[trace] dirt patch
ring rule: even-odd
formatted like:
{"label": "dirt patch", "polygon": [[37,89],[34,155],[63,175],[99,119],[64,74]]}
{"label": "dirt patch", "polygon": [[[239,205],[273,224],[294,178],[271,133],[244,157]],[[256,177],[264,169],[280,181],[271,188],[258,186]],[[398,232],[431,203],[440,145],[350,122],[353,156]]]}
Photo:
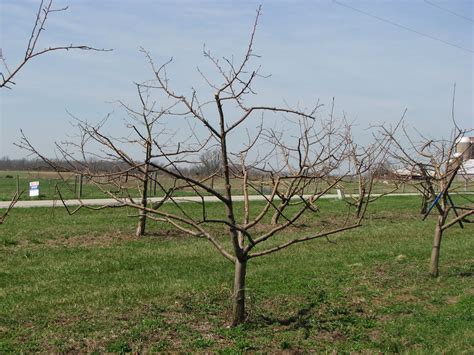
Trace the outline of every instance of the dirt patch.
{"label": "dirt patch", "polygon": [[191,237],[179,231],[173,230],[165,230],[158,232],[148,233],[142,237],[136,237],[133,231],[116,230],[102,233],[93,233],[81,235],[67,236],[52,238],[43,237],[41,238],[37,237],[29,239],[25,238],[20,239],[10,246],[8,246],[9,249],[26,248],[29,250],[41,249],[46,247],[50,248],[61,247],[107,247],[126,242],[143,240],[160,242],[178,239],[191,238]]}
{"label": "dirt patch", "polygon": [[69,247],[105,247],[122,243],[127,241],[138,240],[132,233],[128,233],[121,231],[112,231],[104,234],[90,234],[67,237],[51,238],[44,238],[22,239],[18,241],[15,245],[7,248],[35,250],[44,248]]}
{"label": "dirt patch", "polygon": [[413,295],[412,295],[410,290],[405,290],[401,293],[396,295],[394,298],[397,304],[398,303],[416,303],[420,301],[421,300],[417,297]]}
{"label": "dirt patch", "polygon": [[167,229],[169,230],[164,229],[157,232],[146,233],[144,237],[145,238],[158,238],[161,240],[170,240],[188,238],[192,237],[178,230],[174,229]]}
{"label": "dirt patch", "polygon": [[459,302],[460,298],[459,296],[448,296],[446,299],[446,303],[451,305],[455,304]]}

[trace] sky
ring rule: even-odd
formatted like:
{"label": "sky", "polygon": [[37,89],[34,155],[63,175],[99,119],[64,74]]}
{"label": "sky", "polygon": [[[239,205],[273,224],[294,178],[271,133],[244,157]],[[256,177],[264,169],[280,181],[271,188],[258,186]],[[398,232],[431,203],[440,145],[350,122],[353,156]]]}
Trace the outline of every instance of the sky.
{"label": "sky", "polygon": [[[369,126],[395,124],[407,108],[406,123],[430,137],[447,136],[452,126],[451,115],[454,83],[456,84],[455,115],[458,124],[467,129],[474,128],[473,78],[474,66],[474,1],[410,0],[386,1],[382,0],[248,1],[71,0],[54,2],[56,7],[69,6],[67,12],[52,13],[39,44],[40,48],[57,45],[81,44],[114,50],[109,52],[72,51],[51,53],[34,59],[25,66],[17,76],[12,90],[0,89],[0,157],[21,158],[27,156],[27,152],[16,147],[22,129],[37,148],[48,156],[54,153],[54,144],[74,134],[69,113],[95,123],[112,112],[108,130],[114,135],[127,135],[123,124],[124,112],[117,106],[117,99],[134,105],[137,101],[134,83],[150,79],[154,76],[139,47],[147,49],[157,64],[174,57],[168,73],[174,88],[185,93],[196,87],[204,99],[212,99],[213,92],[206,86],[195,67],[203,68],[210,79],[214,78],[212,68],[203,56],[203,45],[217,56],[241,58],[245,52],[258,4],[263,8],[254,43],[254,52],[260,56],[256,62],[269,77],[259,79],[255,87],[258,94],[254,99],[262,105],[310,107],[319,99],[327,111],[334,96],[336,115],[344,115],[359,128],[359,139],[363,140]],[[13,67],[22,59],[40,1],[26,0],[0,0],[0,46],[9,66]]]}

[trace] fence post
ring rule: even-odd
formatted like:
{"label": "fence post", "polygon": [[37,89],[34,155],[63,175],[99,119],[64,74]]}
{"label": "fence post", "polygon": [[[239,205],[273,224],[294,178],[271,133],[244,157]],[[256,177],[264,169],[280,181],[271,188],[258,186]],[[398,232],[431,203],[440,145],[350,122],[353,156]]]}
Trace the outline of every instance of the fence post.
{"label": "fence post", "polygon": [[18,196],[20,192],[20,190],[19,175],[17,175],[16,178],[16,192]]}
{"label": "fence post", "polygon": [[83,176],[84,175],[80,174],[79,179],[79,185],[78,198],[82,198],[83,186]]}

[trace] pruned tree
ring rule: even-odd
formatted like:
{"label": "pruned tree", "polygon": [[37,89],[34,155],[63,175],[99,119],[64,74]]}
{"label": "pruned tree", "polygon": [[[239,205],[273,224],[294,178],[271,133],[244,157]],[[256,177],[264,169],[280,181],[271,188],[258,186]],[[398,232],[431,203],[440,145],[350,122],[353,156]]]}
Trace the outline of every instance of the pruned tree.
{"label": "pruned tree", "polygon": [[[349,163],[352,167],[353,173],[357,178],[357,194],[353,195],[346,199],[347,203],[355,208],[356,216],[360,217],[362,213],[365,213],[364,206],[374,202],[379,199],[396,191],[399,187],[399,183],[395,180],[395,186],[383,192],[377,194],[373,194],[373,188],[377,178],[379,178],[381,171],[387,171],[388,161],[388,156],[392,143],[390,137],[383,134],[374,135],[373,143],[369,144],[367,141],[365,145],[357,144],[354,139],[348,139],[347,146],[349,157]],[[406,110],[395,127],[386,128],[386,132],[389,132],[392,136],[397,132],[399,127],[403,121]]]}
{"label": "pruned tree", "polygon": [[[150,97],[148,87],[135,83],[139,104],[134,106],[119,100],[118,105],[126,112],[125,127],[128,131],[126,136],[120,136],[116,137],[106,133],[106,127],[111,118],[110,114],[95,124],[70,114],[78,133],[76,141],[71,141],[56,143],[57,155],[55,159],[48,158],[37,151],[22,132],[22,141],[18,146],[22,148],[26,148],[35,154],[52,169],[65,181],[70,174],[83,176],[92,185],[99,189],[105,196],[116,199],[118,203],[112,207],[125,207],[127,200],[138,207],[138,220],[135,235],[139,237],[145,234],[149,200],[150,189],[151,184],[158,184],[161,190],[165,189],[157,179],[157,170],[152,163],[154,159],[161,157],[162,153],[153,151],[162,147],[172,138],[171,134],[159,125],[164,116],[171,113],[172,105],[168,107],[158,106],[157,102]],[[62,192],[58,188],[57,193],[70,214],[74,214],[84,207],[97,210],[109,207],[107,204],[97,207],[86,206],[79,198],[79,206],[72,210],[67,206],[62,196]],[[101,165],[108,169],[100,169]]]}
{"label": "pruned tree", "polygon": [[455,225],[464,228],[464,224],[474,222],[467,218],[474,213],[474,206],[468,198],[464,204],[456,205],[452,197],[456,192],[458,188],[454,183],[463,164],[465,155],[457,150],[457,143],[459,139],[469,134],[470,130],[462,129],[455,123],[453,114],[454,127],[450,139],[430,139],[419,133],[416,140],[403,128],[403,136],[398,136],[382,127],[386,139],[391,140],[393,149],[391,156],[404,171],[409,171],[412,176],[417,176],[413,181],[403,177],[405,183],[410,183],[422,193],[422,202],[423,221],[433,212],[437,216],[435,226],[429,270],[430,275],[436,278],[439,274],[439,264],[442,238],[446,230]]}
{"label": "pruned tree", "polygon": [[[270,255],[297,244],[338,234],[361,226],[370,198],[370,186],[358,196],[359,213],[348,207],[347,217],[328,226],[315,224],[314,230],[307,233],[283,233],[296,225],[305,215],[317,221],[320,199],[345,178],[352,176],[355,180],[368,175],[385,155],[376,151],[386,149],[386,143],[378,143],[368,155],[366,150],[357,148],[358,164],[364,164],[356,170],[349,162],[351,155],[350,146],[355,147],[349,125],[336,119],[333,114],[323,116],[322,105],[318,102],[310,109],[247,104],[254,96],[253,81],[261,76],[260,68],[250,69],[252,61],[256,56],[253,51],[255,33],[260,13],[259,7],[252,30],[249,43],[242,59],[237,62],[228,58],[218,59],[205,49],[204,54],[216,71],[219,81],[210,79],[200,68],[199,72],[214,93],[209,100],[202,100],[194,89],[189,96],[181,94],[171,88],[167,73],[171,60],[157,67],[149,54],[145,54],[154,74],[154,79],[138,85],[151,97],[158,98],[162,108],[149,111],[159,114],[162,127],[179,127],[174,130],[160,129],[160,137],[152,140],[154,154],[147,160],[133,159],[124,147],[135,142],[131,135],[126,141],[113,139],[105,134],[102,125],[91,125],[83,121],[79,125],[80,143],[57,144],[62,160],[72,162],[60,166],[37,151],[32,143],[24,135],[21,145],[34,153],[59,171],[79,169],[121,205],[147,214],[148,219],[164,223],[190,236],[208,240],[220,254],[234,265],[233,317],[232,324],[237,325],[245,321],[246,274],[249,261],[255,258]],[[146,166],[173,180],[172,186],[165,186],[157,180],[162,196],[150,206],[135,200],[122,184],[115,183],[115,192],[97,181],[100,176],[88,167],[88,157],[93,153],[86,147],[92,142],[98,145],[105,156],[128,165],[128,172],[137,171],[152,178]],[[203,152],[219,150],[218,170],[211,169],[199,177],[191,173],[189,167],[199,161]],[[251,177],[256,172],[269,178],[269,193],[265,193]],[[192,191],[194,204],[192,212],[179,194],[183,188]],[[215,188],[210,181],[216,175],[224,181],[224,191]],[[213,215],[207,207],[209,203],[220,203],[222,213]],[[107,175],[117,182],[124,173],[123,168],[120,173]],[[144,121],[144,127],[148,132],[151,121]],[[257,195],[262,203],[250,203]],[[130,132],[140,136],[135,127]],[[78,156],[71,152],[71,147],[78,151]],[[368,185],[374,180],[369,178]]]}
{"label": "pruned tree", "polygon": [[[144,94],[141,85],[136,84],[137,91],[140,102],[140,106],[138,110],[130,107],[122,102],[120,103],[125,109],[131,121],[127,126],[130,129],[137,135],[132,142],[139,145],[144,156],[143,164],[129,160],[124,160],[127,162],[125,174],[128,176],[131,169],[136,179],[142,183],[138,185],[141,196],[140,203],[143,208],[139,211],[138,222],[135,235],[138,237],[145,235],[146,223],[146,207],[148,203],[148,199],[150,184],[153,179],[152,170],[150,164],[153,157],[152,150],[156,137],[154,129],[157,122],[167,111],[163,108],[158,112],[156,111],[155,102],[149,103],[150,97]],[[115,174],[119,177],[118,182],[123,181],[119,178],[124,174],[123,168],[118,170]],[[123,161],[120,156],[115,156],[113,160]],[[118,185],[119,191],[124,189],[121,185]]]}

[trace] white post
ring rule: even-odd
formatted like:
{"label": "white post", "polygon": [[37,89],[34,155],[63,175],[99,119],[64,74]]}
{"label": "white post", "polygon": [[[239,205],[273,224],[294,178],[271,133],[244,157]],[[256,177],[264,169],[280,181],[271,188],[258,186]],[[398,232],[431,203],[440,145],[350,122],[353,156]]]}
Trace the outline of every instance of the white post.
{"label": "white post", "polygon": [[340,200],[344,200],[345,198],[345,194],[343,190],[343,189],[338,188],[336,189],[337,193],[337,198]]}

